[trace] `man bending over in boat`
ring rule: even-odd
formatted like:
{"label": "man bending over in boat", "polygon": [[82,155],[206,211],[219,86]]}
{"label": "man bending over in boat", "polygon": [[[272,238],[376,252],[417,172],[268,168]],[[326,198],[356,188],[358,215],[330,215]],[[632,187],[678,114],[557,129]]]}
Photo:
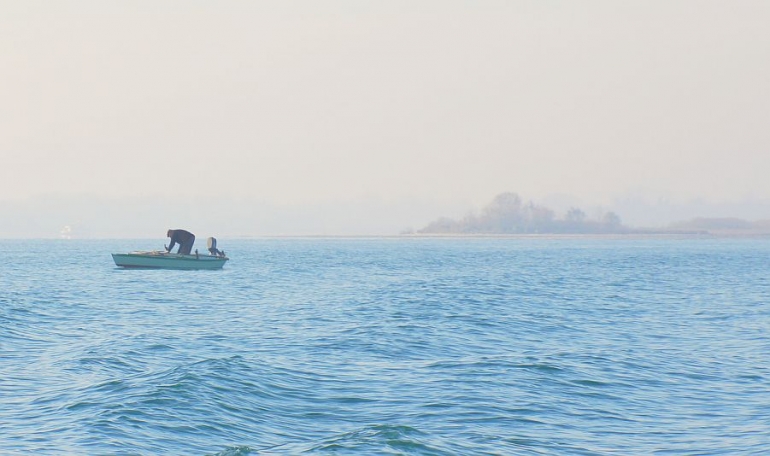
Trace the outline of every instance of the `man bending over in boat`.
{"label": "man bending over in boat", "polygon": [[195,240],[195,235],[185,230],[177,229],[170,229],[167,231],[167,235],[171,240],[169,246],[164,246],[169,253],[178,242],[179,246],[177,253],[182,254],[190,254]]}

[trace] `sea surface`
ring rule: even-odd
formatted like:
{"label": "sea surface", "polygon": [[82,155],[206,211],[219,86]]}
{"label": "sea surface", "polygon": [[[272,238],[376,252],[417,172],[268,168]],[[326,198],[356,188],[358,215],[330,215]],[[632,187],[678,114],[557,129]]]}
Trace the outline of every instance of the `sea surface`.
{"label": "sea surface", "polygon": [[231,259],[222,271],[123,270],[116,268],[109,253],[162,248],[163,240],[0,240],[0,455],[276,455],[280,454],[531,455],[707,455],[770,454],[770,240],[690,239],[491,239],[378,238],[218,239]]}

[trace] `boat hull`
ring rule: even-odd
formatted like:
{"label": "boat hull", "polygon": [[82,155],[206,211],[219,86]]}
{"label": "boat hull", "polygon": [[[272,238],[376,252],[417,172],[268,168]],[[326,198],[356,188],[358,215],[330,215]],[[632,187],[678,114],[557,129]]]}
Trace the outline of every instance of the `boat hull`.
{"label": "boat hull", "polygon": [[112,254],[113,260],[118,267],[127,268],[156,269],[193,270],[198,270],[202,269],[207,270],[221,269],[228,260],[226,257],[207,255],[199,255],[193,254],[189,255],[170,253],[163,251],[155,251],[153,252],[133,252],[125,254]]}

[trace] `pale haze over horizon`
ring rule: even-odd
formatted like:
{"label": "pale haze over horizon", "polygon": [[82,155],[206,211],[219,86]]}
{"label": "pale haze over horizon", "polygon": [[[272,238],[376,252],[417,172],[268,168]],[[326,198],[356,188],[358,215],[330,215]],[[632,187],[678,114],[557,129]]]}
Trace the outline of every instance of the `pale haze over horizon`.
{"label": "pale haze over horizon", "polygon": [[204,235],[313,234],[393,234],[443,216],[458,216],[481,207],[505,190],[561,210],[572,204],[617,211],[626,222],[641,225],[661,224],[696,215],[770,219],[770,1],[692,1],[421,1],[157,2],[45,1],[0,2],[0,237],[55,236],[65,224],[82,236],[164,236],[166,228],[187,228]]}

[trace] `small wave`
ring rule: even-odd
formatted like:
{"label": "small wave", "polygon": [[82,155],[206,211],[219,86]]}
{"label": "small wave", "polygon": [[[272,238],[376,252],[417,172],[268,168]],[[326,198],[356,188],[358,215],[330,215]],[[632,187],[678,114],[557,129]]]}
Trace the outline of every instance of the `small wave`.
{"label": "small wave", "polygon": [[448,361],[444,360],[431,363],[427,366],[431,368],[457,370],[457,369],[470,370],[481,373],[519,369],[548,373],[555,373],[562,372],[564,368],[555,364],[546,362],[529,360],[524,362],[519,362],[502,359],[485,359],[456,360]]}
{"label": "small wave", "polygon": [[448,452],[430,445],[424,441],[431,440],[428,435],[412,427],[401,425],[370,425],[360,429],[330,438],[323,442],[311,448],[308,452],[325,452],[367,454],[381,454],[392,452],[436,455],[451,454]]}
{"label": "small wave", "polygon": [[232,447],[228,447],[224,450],[210,455],[208,456],[242,456],[249,455],[255,452],[255,450],[247,446],[236,446]]}

